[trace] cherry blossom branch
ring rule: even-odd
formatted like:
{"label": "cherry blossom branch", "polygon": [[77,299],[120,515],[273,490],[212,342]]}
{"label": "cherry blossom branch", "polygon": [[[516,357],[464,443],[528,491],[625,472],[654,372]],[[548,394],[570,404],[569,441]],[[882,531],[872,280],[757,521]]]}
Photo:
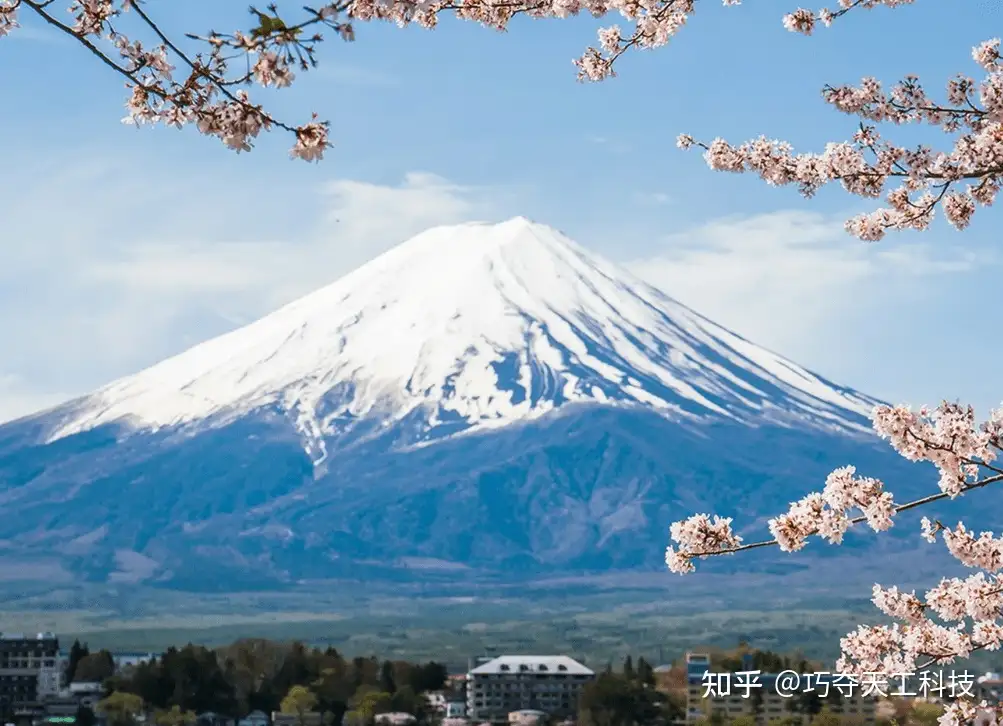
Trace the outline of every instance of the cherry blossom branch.
{"label": "cherry blossom branch", "polygon": [[[947,498],[952,499],[1003,480],[1003,468],[993,463],[1003,444],[1003,410],[992,411],[988,419],[977,425],[972,407],[946,401],[932,411],[922,407],[917,413],[905,406],[877,406],[873,413],[874,428],[905,459],[932,462],[940,473],[940,492],[897,506],[879,480],[856,476],[853,466],[834,470],[827,479],[824,490],[794,502],[786,513],[769,521],[774,540],[744,544],[732,530],[731,519],[698,515],[672,525],[670,533],[680,550],[666,549],[666,563],[672,571],[683,573],[694,571],[693,559],[774,545],[789,553],[802,549],[810,536],[818,535],[838,545],[849,527],[862,521],[878,532],[891,528],[893,515]],[[931,665],[967,658],[978,650],[998,650],[1003,644],[1003,539],[990,532],[972,533],[960,522],[953,528],[922,518],[922,537],[932,543],[940,536],[949,553],[964,566],[982,570],[965,578],[945,578],[923,595],[875,585],[871,599],[880,611],[897,621],[891,625],[862,625],[841,640],[841,656],[835,668],[850,675],[915,673]],[[947,708],[939,726],[967,726],[988,713],[984,703],[977,707],[971,700],[960,700]],[[863,516],[848,517],[850,509],[861,509]],[[996,722],[994,712],[986,725]]]}
{"label": "cherry blossom branch", "polygon": [[[895,514],[947,498],[952,498],[1003,480],[1003,469],[992,464],[1003,441],[1003,410],[993,412],[988,420],[976,427],[974,409],[945,401],[934,412],[923,408],[914,413],[907,407],[878,406],[873,410],[874,429],[903,456],[911,460],[933,462],[940,473],[940,492],[902,505],[895,505],[892,496],[878,479],[856,476],[856,469],[850,465],[833,471],[828,477],[823,492],[811,494],[792,504],[787,512],[768,521],[774,539],[746,544],[731,530],[732,519],[700,514],[673,524],[670,530],[672,539],[681,546],[678,552],[671,546],[666,549],[666,562],[670,570],[683,574],[694,570],[693,559],[720,554],[728,554],[775,545],[788,553],[801,550],[810,536],[818,535],[835,544],[841,543],[844,533],[854,524],[865,522],[877,532],[889,529]],[[850,518],[847,512],[852,509],[860,509],[863,515]],[[983,468],[995,474],[979,478]]]}
{"label": "cherry blossom branch", "polygon": [[[74,38],[103,63],[127,79],[133,95],[127,104],[129,123],[151,123],[159,121],[178,128],[193,122],[202,133],[218,136],[227,146],[238,151],[249,150],[255,137],[263,130],[278,128],[294,134],[297,139],[291,155],[308,160],[319,160],[328,146],[326,123],[315,121],[298,127],[281,122],[250,101],[245,91],[231,91],[228,87],[236,84],[225,76],[227,59],[222,56],[223,43],[214,44],[208,58],[190,56],[170,40],[140,5],[140,0],[120,0],[118,7],[112,0],[73,0],[68,9],[77,16],[73,26],[59,21],[47,9],[55,0],[0,0],[0,37],[17,27],[16,12],[21,7],[28,8],[49,25]],[[292,75],[282,62],[283,57],[270,50],[271,46],[304,43],[292,34],[273,28],[259,36],[252,49],[260,56],[252,72],[262,85],[281,87],[292,81]],[[145,51],[139,41],[131,41],[112,26],[112,19],[131,9],[163,44],[157,50]],[[181,83],[173,78],[174,67],[167,62],[169,52],[179,58],[190,72]],[[118,63],[98,45],[98,41],[111,42],[128,65]]]}
{"label": "cherry blossom branch", "polygon": [[[777,538],[755,542],[733,545],[722,544],[713,549],[709,549],[705,551],[689,550],[674,552],[674,556],[688,560],[716,555],[733,554],[750,550],[782,545],[781,540]],[[951,494],[939,492],[892,508],[889,514],[893,515],[948,498],[953,498]],[[990,477],[965,485],[960,493],[964,493],[1003,481],[1003,472]],[[740,537],[720,534],[708,540],[712,543],[721,543],[740,541]],[[846,519],[847,526],[868,522],[869,518],[866,514]],[[722,523],[727,522],[730,530],[731,519],[724,519],[716,517],[710,526],[717,527]],[[686,522],[698,518],[711,519],[706,515],[696,515]],[[708,525],[701,519],[697,524],[702,527]]]}
{"label": "cherry blossom branch", "polygon": [[[596,17],[617,13],[634,25],[625,35],[618,26],[605,27],[598,32],[599,47],[589,47],[575,63],[581,81],[599,81],[614,75],[614,63],[631,48],[651,49],[666,45],[694,12],[696,0],[343,0],[303,8],[306,18],[287,24],[274,3],[263,11],[250,7],[256,25],[246,32],[197,34],[185,33],[186,38],[208,44],[209,54],[192,56],[169,38],[140,5],[146,0],[66,0],[78,19],[74,27],[60,22],[46,11],[57,0],[0,0],[0,38],[18,28],[17,11],[25,6],[54,27],[76,39],[100,61],[128,79],[132,95],[127,104],[130,124],[162,123],[177,127],[194,124],[202,133],[216,136],[236,152],[250,150],[259,131],[277,128],[294,134],[297,140],[290,155],[307,160],[320,160],[328,146],[328,123],[314,120],[298,127],[283,123],[250,101],[245,91],[230,92],[228,88],[251,83],[281,88],[294,82],[293,65],[304,71],[316,66],[315,48],[324,38],[318,33],[306,38],[305,32],[314,27],[330,27],[345,41],[355,40],[353,21],[384,20],[403,26],[413,24],[433,29],[444,12],[499,30],[505,30],[513,17],[564,18],[587,12]],[[162,46],[151,53],[111,27],[111,19],[131,9],[158,39]],[[897,7],[913,0],[839,0],[840,10],[821,10],[818,17],[826,24],[856,8]],[[811,33],[815,14],[800,9],[784,18],[785,27]],[[234,78],[226,77],[227,63],[236,56],[223,56],[224,47],[236,51],[247,60],[247,72]],[[122,67],[94,41],[110,40],[132,65]],[[187,79],[176,83],[166,57],[175,55],[189,71]],[[724,5],[738,5],[741,0],[724,0]]]}
{"label": "cherry blossom branch", "polygon": [[[684,133],[677,138],[679,148],[702,147],[707,164],[714,170],[738,173],[753,172],[773,186],[797,184],[802,195],[809,199],[823,186],[838,181],[847,192],[867,199],[880,197],[888,180],[903,179],[903,184],[885,195],[889,207],[848,220],[846,230],[867,242],[881,240],[889,229],[927,230],[939,205],[949,223],[961,231],[969,225],[977,205],[990,206],[1003,186],[1003,65],[1000,54],[1000,38],[994,38],[972,49],[972,57],[987,74],[981,84],[960,75],[947,84],[948,105],[932,102],[915,76],[908,76],[886,94],[878,80],[866,77],[858,86],[824,87],[823,99],[838,110],[875,123],[921,123],[935,126],[945,133],[956,134],[952,150],[935,153],[924,145],[910,149],[882,140],[875,126],[862,124],[851,142],[830,143],[822,154],[794,153],[789,143],[761,138],[735,146],[719,137],[707,145]],[[806,19],[790,22],[790,28],[810,34],[812,26]],[[976,182],[961,190],[957,186],[964,181]],[[981,107],[972,99],[978,90]]]}

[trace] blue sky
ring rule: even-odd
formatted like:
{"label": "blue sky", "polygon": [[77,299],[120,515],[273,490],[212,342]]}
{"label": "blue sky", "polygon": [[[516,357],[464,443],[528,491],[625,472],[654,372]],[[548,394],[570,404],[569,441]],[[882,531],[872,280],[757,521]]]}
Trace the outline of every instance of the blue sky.
{"label": "blue sky", "polygon": [[[821,103],[820,87],[873,75],[889,82],[915,72],[937,93],[954,73],[976,74],[970,47],[1003,31],[1003,6],[997,0],[919,1],[912,7],[855,12],[810,39],[785,32],[779,18],[795,4],[755,0],[733,9],[702,0],[694,19],[668,47],[623,57],[617,78],[600,84],[577,84],[571,60],[594,41],[595,20],[517,21],[506,34],[447,19],[434,31],[377,24],[361,25],[353,45],[331,39],[320,51],[321,66],[285,91],[260,95],[280,117],[298,122],[314,111],[331,121],[336,146],[319,166],[290,161],[286,136],[263,138],[253,153],[237,155],[195,132],[123,126],[124,84],[73,43],[33,23],[0,41],[0,66],[20,70],[0,75],[0,127],[6,140],[0,179],[4,221],[0,268],[0,421],[81,393],[234,327],[337,277],[412,234],[434,224],[525,215],[554,226],[603,255],[626,265],[709,317],[841,383],[885,399],[917,404],[962,397],[983,411],[1003,398],[996,362],[1002,351],[996,335],[1000,210],[980,211],[971,230],[960,235],[940,224],[927,233],[899,233],[871,246],[843,233],[842,220],[871,206],[835,190],[808,202],[789,189],[771,189],[754,178],[711,173],[698,154],[675,149],[677,133],[742,140],[765,133],[813,150],[852,134],[854,121]],[[172,33],[245,27],[245,1],[150,0],[147,10]],[[905,128],[905,139],[941,143],[940,137]]]}

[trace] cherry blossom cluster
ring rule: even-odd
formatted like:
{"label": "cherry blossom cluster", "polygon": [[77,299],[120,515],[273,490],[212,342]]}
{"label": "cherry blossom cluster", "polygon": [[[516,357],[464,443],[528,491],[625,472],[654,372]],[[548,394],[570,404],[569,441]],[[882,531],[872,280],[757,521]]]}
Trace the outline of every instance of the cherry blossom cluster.
{"label": "cherry blossom cluster", "polygon": [[962,493],[969,484],[977,478],[984,467],[989,468],[999,449],[1002,420],[1000,411],[994,411],[986,422],[976,425],[973,407],[949,402],[944,402],[933,411],[922,407],[917,413],[904,406],[877,406],[873,414],[874,427],[878,434],[889,441],[895,450],[907,460],[932,462],[940,472],[939,488],[952,499]]}
{"label": "cherry blossom cluster", "polygon": [[781,550],[791,552],[802,549],[811,535],[818,535],[832,544],[841,544],[844,533],[854,522],[847,513],[858,508],[862,513],[862,518],[874,531],[883,531],[892,527],[892,518],[896,510],[892,495],[885,491],[881,482],[873,478],[855,476],[855,467],[847,466],[833,471],[828,477],[822,493],[813,493],[791,505],[788,512],[769,521],[769,527]]}
{"label": "cherry blossom cluster", "polygon": [[682,574],[694,571],[693,558],[698,557],[702,558],[714,554],[723,554],[733,552],[741,548],[742,538],[736,535],[731,528],[732,519],[702,514],[697,514],[683,521],[673,523],[670,528],[670,537],[682,547],[679,552],[670,546],[666,549],[665,561],[671,571]]}
{"label": "cherry blossom cluster", "polygon": [[[873,478],[856,476],[855,467],[849,466],[835,470],[828,477],[822,493],[813,493],[791,504],[787,512],[769,521],[769,528],[775,539],[765,544],[776,544],[785,552],[798,551],[804,547],[809,537],[816,534],[833,544],[841,543],[844,534],[852,524],[863,521],[876,531],[890,529],[896,508],[891,493],[885,492],[881,482]],[[670,546],[666,549],[665,560],[670,571],[683,574],[695,571],[693,559],[716,554],[731,553],[763,544],[743,546],[741,538],[735,535],[731,528],[732,519],[701,514],[671,525],[670,535],[680,548]],[[850,517],[851,510],[860,510],[863,515],[855,519]]]}
{"label": "cherry blossom cluster", "polygon": [[801,8],[783,17],[783,24],[789,30],[807,35],[812,35],[818,21],[825,26],[830,26],[835,18],[839,17],[854,8],[871,9],[882,6],[889,7],[895,7],[912,4],[915,0],[839,0],[839,9],[822,8],[817,13],[807,9]]}
{"label": "cherry blossom cluster", "polygon": [[[304,27],[322,24],[346,32],[329,9],[314,12],[309,20],[297,27],[287,27],[275,16],[253,10],[259,22],[251,32],[224,36],[214,33],[202,39],[209,45],[207,53],[189,54],[172,41],[148,15],[141,0],[73,0],[64,7],[73,19],[65,22],[55,15],[56,0],[0,0],[0,37],[17,27],[17,11],[33,10],[46,23],[71,36],[110,67],[126,78],[129,94],[125,123],[138,124],[162,123],[172,127],[195,126],[201,133],[217,137],[230,149],[248,151],[261,131],[276,127],[288,131],[296,137],[291,156],[309,161],[320,159],[329,145],[327,124],[316,120],[296,127],[278,121],[251,100],[246,89],[237,87],[253,83],[280,88],[288,86],[294,78],[292,67],[309,68],[314,61],[313,47],[322,37],[303,38]],[[136,23],[156,40],[152,48],[120,31],[118,26],[127,12],[133,13]],[[248,71],[234,76],[228,75],[229,65],[236,57],[248,57]]]}
{"label": "cherry blossom cluster", "polygon": [[17,12],[20,4],[20,0],[0,0],[0,37],[6,36],[20,25],[17,20]]}
{"label": "cherry blossom cluster", "polygon": [[[1003,71],[999,37],[975,46],[971,55],[987,76],[979,83],[962,75],[948,82],[946,104],[932,101],[916,77],[909,76],[886,92],[878,80],[866,77],[858,86],[825,87],[822,97],[837,109],[865,120],[849,142],[829,143],[822,153],[795,153],[790,144],[762,137],[736,146],[719,137],[706,145],[685,134],[678,136],[677,145],[684,150],[696,146],[705,150],[704,157],[711,169],[738,173],[753,172],[772,185],[797,185],[803,196],[810,198],[824,185],[838,181],[848,193],[867,198],[877,198],[884,194],[888,207],[847,220],[846,230],[865,241],[880,241],[889,229],[927,230],[939,205],[947,221],[960,231],[967,227],[978,206],[991,206],[1003,184]],[[953,148],[937,153],[924,145],[909,149],[884,140],[874,123],[898,124],[917,123],[932,125],[953,136]],[[808,11],[799,11],[787,17],[786,24],[790,29],[810,34],[816,17]],[[901,180],[901,185],[884,193],[889,180]],[[843,2],[844,7],[879,4]],[[820,18],[831,20],[834,14],[826,10]]]}
{"label": "cherry blossom cluster", "polygon": [[[933,664],[945,664],[966,658],[978,650],[999,650],[1003,644],[1003,576],[996,574],[1003,566],[1000,554],[1003,549],[1003,541],[988,533],[975,537],[960,524],[953,532],[939,524],[935,529],[928,519],[923,521],[924,533],[943,531],[948,550],[967,566],[983,568],[991,573],[979,572],[966,578],[944,578],[921,598],[916,593],[874,585],[872,601],[883,613],[900,622],[887,626],[860,626],[841,640],[841,654],[836,670],[862,676],[867,673],[914,673]],[[975,717],[973,709],[986,709],[985,702],[978,708],[972,701],[960,700],[939,719],[942,726],[968,726]],[[1000,713],[985,715],[991,723]]]}
{"label": "cherry blossom cluster", "polygon": [[[934,663],[952,663],[958,658],[965,658],[978,650],[998,650],[1003,644],[1003,576],[979,572],[966,578],[944,578],[921,598],[914,592],[902,592],[895,588],[874,587],[872,601],[883,613],[901,622],[888,626],[861,626],[841,640],[842,655],[836,667],[842,672],[862,674],[870,672],[897,673],[910,673]],[[1000,542],[995,540],[997,550]]]}
{"label": "cherry blossom cluster", "polygon": [[942,532],[942,538],[949,552],[958,560],[968,567],[977,568],[994,573],[1003,569],[1003,538],[996,538],[992,532],[981,532],[977,537],[960,522],[953,530],[937,523],[935,531],[931,526],[928,519],[924,518],[923,528],[930,533],[925,537],[930,541],[935,541],[936,531]]}
{"label": "cherry blossom cluster", "polygon": [[[586,12],[596,17],[617,13],[633,25],[628,33],[614,25],[598,31],[598,47],[589,47],[575,63],[580,81],[599,81],[614,75],[615,60],[632,48],[654,48],[666,45],[694,13],[696,0],[340,0],[302,9],[307,14],[296,23],[285,23],[274,3],[264,11],[251,7],[254,26],[248,31],[186,36],[207,46],[205,53],[191,54],[166,35],[143,8],[149,0],[67,0],[74,23],[63,22],[51,11],[61,0],[0,0],[0,38],[18,28],[18,10],[31,10],[52,26],[76,38],[85,48],[128,80],[127,122],[138,124],[162,123],[173,127],[193,126],[239,152],[249,150],[260,131],[279,128],[295,135],[291,156],[309,161],[320,160],[329,145],[327,123],[316,119],[297,127],[282,123],[252,101],[247,91],[235,87],[255,83],[263,87],[284,88],[295,82],[295,69],[305,71],[316,65],[315,49],[324,37],[313,28],[330,28],[344,40],[355,40],[353,22],[378,20],[433,29],[444,12],[503,31],[517,14],[538,18],[565,18]],[[896,7],[912,0],[839,0],[839,10],[822,10],[819,16],[825,24],[855,8]],[[126,10],[134,10],[141,28],[156,39],[157,47],[149,50],[114,26]],[[814,25],[814,13],[799,9],[783,19],[789,29],[810,33]],[[248,59],[245,73],[228,76],[230,64],[236,59]],[[739,5],[742,0],[722,0],[725,6]],[[949,203],[962,210],[959,199]]]}
{"label": "cherry blossom cluster", "polygon": [[[858,476],[853,466],[843,467],[829,474],[823,490],[794,502],[786,513],[768,521],[773,540],[745,544],[732,530],[732,520],[702,513],[671,525],[670,536],[679,548],[667,547],[666,562],[671,572],[692,573],[695,559],[773,545],[788,553],[802,549],[808,538],[815,535],[839,545],[848,527],[863,521],[876,531],[888,530],[896,513],[962,494],[1003,480],[1003,470],[993,465],[1003,444],[1003,410],[993,411],[986,420],[978,424],[972,407],[946,402],[933,409],[912,410],[905,406],[876,406],[872,416],[874,428],[901,456],[912,461],[931,461],[940,472],[939,493],[898,506],[879,480]],[[875,584],[871,598],[877,608],[896,622],[890,625],[862,625],[842,639],[837,671],[863,676],[868,673],[915,673],[932,664],[948,664],[980,650],[997,650],[1003,647],[1003,539],[990,532],[973,533],[960,522],[953,528],[925,517],[921,521],[921,537],[934,544],[939,539],[956,560],[979,571],[965,578],[945,578],[922,595]],[[973,722],[995,724],[1000,714],[984,705],[962,700],[948,707],[940,720],[940,726],[970,726]],[[863,513],[851,519],[853,509]]]}
{"label": "cherry blossom cluster", "polygon": [[972,724],[972,726],[997,726],[1003,716],[1003,706],[989,704],[985,699],[977,705],[973,702],[964,700],[948,704],[945,708],[945,712],[938,720],[939,726],[954,726],[958,724]]}

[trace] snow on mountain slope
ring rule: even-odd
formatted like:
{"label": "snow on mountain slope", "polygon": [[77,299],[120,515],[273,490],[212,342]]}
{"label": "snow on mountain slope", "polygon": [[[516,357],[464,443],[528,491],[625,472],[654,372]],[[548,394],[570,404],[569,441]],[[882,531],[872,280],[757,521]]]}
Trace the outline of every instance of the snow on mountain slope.
{"label": "snow on mountain slope", "polygon": [[749,422],[794,420],[803,425],[866,429],[864,417],[877,401],[833,384],[725,330],[619,268],[591,254],[555,230],[519,217],[500,224],[475,223],[431,229],[409,240],[339,280],[247,326],[204,343],[133,376],[115,382],[71,406],[51,434],[50,441],[115,421],[144,429],[226,422],[259,408],[277,406],[293,418],[318,463],[326,454],[325,441],[364,420],[398,421],[418,413],[429,438],[499,426],[536,418],[566,403],[640,404],[682,419],[724,418]]}

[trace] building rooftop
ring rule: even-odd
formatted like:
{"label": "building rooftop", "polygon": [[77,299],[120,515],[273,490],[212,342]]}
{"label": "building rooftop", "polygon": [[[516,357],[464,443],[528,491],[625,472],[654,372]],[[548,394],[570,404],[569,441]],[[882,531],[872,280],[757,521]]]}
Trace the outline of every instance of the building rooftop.
{"label": "building rooftop", "polygon": [[507,655],[497,657],[473,669],[469,672],[475,675],[492,674],[524,673],[551,673],[577,675],[594,675],[593,671],[570,657],[561,655]]}

